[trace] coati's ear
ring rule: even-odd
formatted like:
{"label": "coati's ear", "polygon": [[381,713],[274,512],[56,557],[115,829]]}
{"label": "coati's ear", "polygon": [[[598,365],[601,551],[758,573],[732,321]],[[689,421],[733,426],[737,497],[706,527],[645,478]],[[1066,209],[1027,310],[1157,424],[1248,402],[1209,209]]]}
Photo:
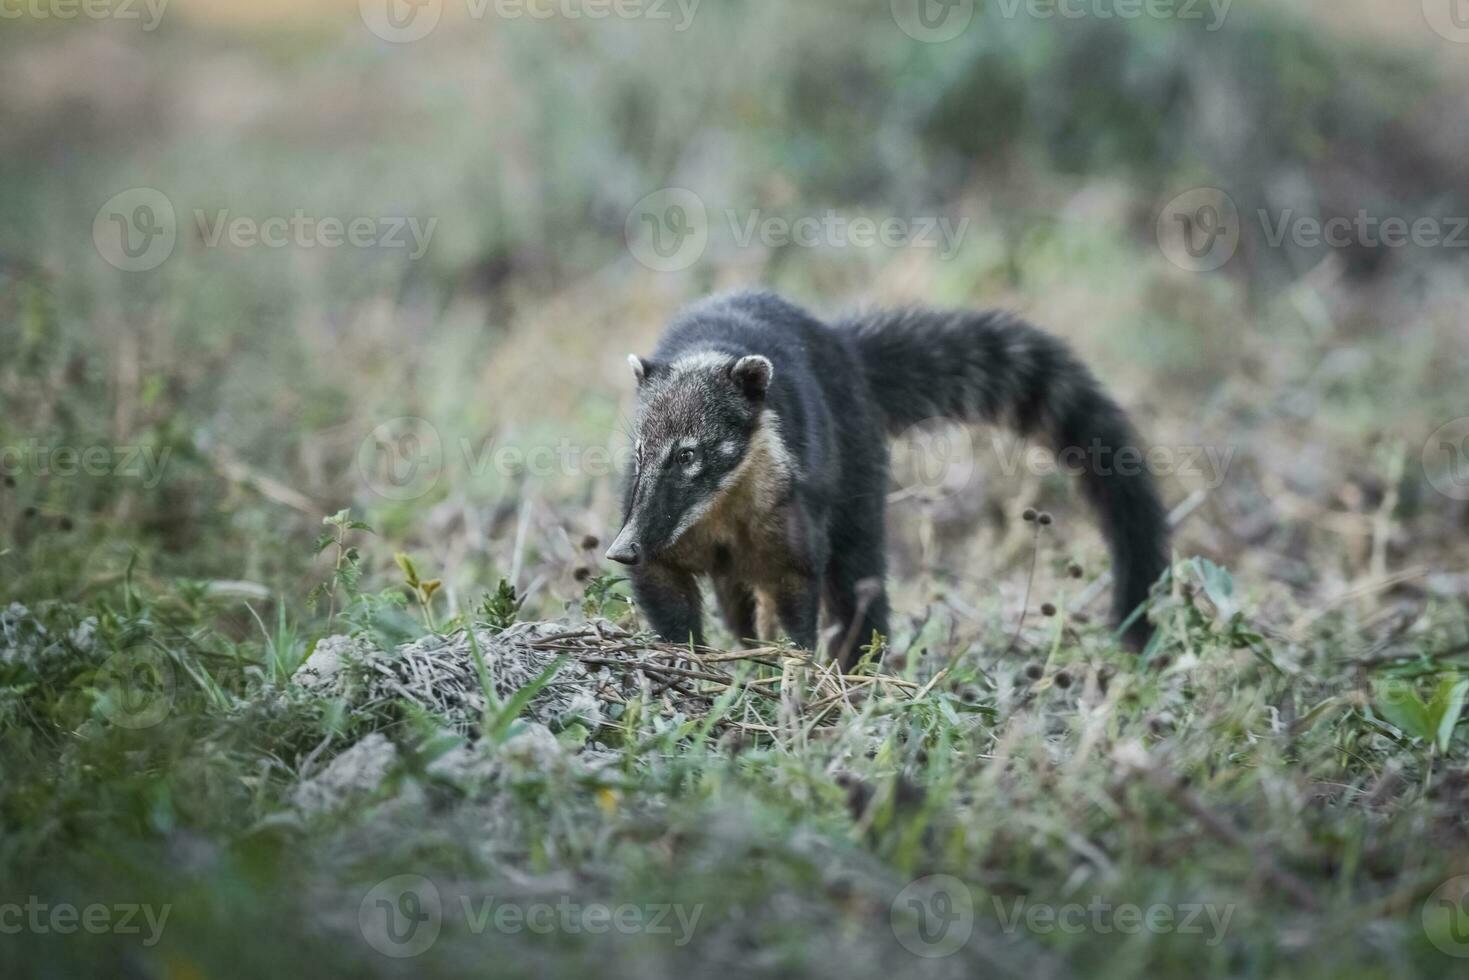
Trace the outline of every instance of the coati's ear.
{"label": "coati's ear", "polygon": [[634,354],[629,354],[627,359],[630,366],[640,386],[654,371],[654,364],[641,358]]}
{"label": "coati's ear", "polygon": [[773,376],[773,365],[769,359],[760,355],[747,355],[739,359],[730,369],[730,376],[748,398],[758,400],[763,399]]}

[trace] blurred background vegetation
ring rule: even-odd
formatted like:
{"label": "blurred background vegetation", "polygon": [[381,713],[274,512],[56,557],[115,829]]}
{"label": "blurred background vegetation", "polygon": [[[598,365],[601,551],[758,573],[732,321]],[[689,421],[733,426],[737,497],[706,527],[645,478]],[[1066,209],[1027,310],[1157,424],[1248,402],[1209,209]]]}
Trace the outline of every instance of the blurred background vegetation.
{"label": "blurred background vegetation", "polygon": [[[1163,445],[1238,446],[1229,486],[1210,507],[1240,510],[1198,546],[1232,560],[1240,521],[1254,534],[1358,544],[1348,516],[1328,530],[1294,516],[1275,490],[1322,509],[1369,514],[1384,490],[1379,444],[1398,440],[1414,460],[1427,433],[1455,416],[1465,361],[1461,249],[1272,247],[1253,214],[1447,216],[1465,211],[1465,48],[1442,40],[1415,11],[1389,16],[1365,4],[1232,4],[1220,26],[1202,5],[1197,19],[1041,19],[984,3],[961,36],[941,44],[912,41],[886,4],[700,4],[684,31],[676,6],[668,19],[473,19],[451,2],[426,39],[394,45],[372,35],[355,12],[322,2],[281,9],[194,1],[167,6],[153,31],[140,21],[8,20],[1,36],[0,178],[5,443],[168,449],[163,482],[146,493],[137,478],[25,479],[5,503],[75,524],[64,555],[89,541],[85,573],[44,549],[51,536],[8,555],[3,571],[43,596],[83,589],[136,555],[145,573],[252,580],[289,596],[309,570],[298,547],[320,515],[350,505],[443,570],[455,603],[510,566],[516,520],[530,521],[521,567],[538,569],[537,595],[570,592],[574,540],[616,522],[610,479],[563,472],[525,482],[484,448],[615,445],[626,400],[625,353],[648,348],[671,309],[710,290],[759,283],[829,313],[864,301],[1012,307],[1075,341]],[[406,216],[433,223],[428,249],[207,245],[217,214],[261,220],[300,211],[315,219]],[[964,229],[956,249],[740,243],[732,232],[750,218],[825,214],[946,220]],[[1195,187],[1223,188],[1244,216],[1241,249],[1221,271],[1193,274],[1171,265],[1156,243],[1155,220],[1168,199]],[[443,476],[425,498],[395,504],[365,486],[356,454],[376,426],[405,415],[427,419],[443,439]],[[655,273],[629,254],[624,228],[639,199],[666,186],[693,189],[712,214],[709,247],[689,269]],[[177,245],[158,269],[123,273],[99,257],[91,232],[99,207],[134,186],[160,190],[176,209]],[[1313,560],[1298,575],[1352,578],[1350,564]],[[262,493],[242,472],[280,482],[296,508]]]}
{"label": "blurred background vegetation", "polygon": [[[767,285],[824,314],[864,303],[1010,307],[1074,342],[1158,445],[1228,451],[1223,477],[1173,472],[1164,481],[1170,505],[1204,493],[1177,535],[1177,551],[1227,564],[1262,620],[1300,656],[1330,661],[1371,650],[1383,629],[1434,608],[1421,642],[1449,644],[1463,629],[1469,506],[1434,487],[1429,434],[1469,411],[1468,263],[1463,247],[1273,244],[1261,217],[1448,219],[1469,213],[1469,47],[1438,34],[1417,3],[1239,1],[1189,17],[1044,17],[996,0],[978,4],[968,28],[939,44],[914,39],[888,0],[709,0],[665,18],[475,17],[453,0],[426,38],[394,44],[366,28],[372,2],[172,0],[152,30],[144,4],[135,19],[29,15],[0,21],[0,447],[29,447],[0,494],[0,601],[120,604],[123,585],[172,597],[174,615],[221,658],[261,640],[258,622],[290,624],[296,660],[327,627],[328,610],[308,599],[333,560],[312,550],[324,516],[349,508],[376,531],[361,538],[364,590],[396,588],[399,551],[442,580],[441,615],[468,614],[506,578],[534,617],[582,616],[589,580],[615,590],[586,539],[616,531],[615,476],[574,464],[531,473],[497,451],[622,446],[630,389],[625,354],[647,351],[679,305],[717,289]],[[1037,571],[1041,595],[1076,561],[1095,577],[1103,554],[1064,478],[1003,473],[987,450],[965,494],[898,494],[894,501],[895,642],[970,645],[1001,631],[1024,603],[1030,534],[1016,516],[1026,504],[1052,508],[1065,534]],[[218,213],[260,220],[297,213],[343,221],[411,217],[432,230],[426,249],[210,244]],[[827,214],[962,226],[955,248],[740,240],[735,232],[753,216],[795,218]],[[1240,214],[1240,247],[1221,269],[1196,273],[1170,260],[1157,231],[1169,202],[1196,187],[1224,190]],[[134,187],[160,191],[175,211],[177,242],[156,269],[119,270],[93,237],[103,204]],[[664,273],[641,263],[627,235],[646,196],[671,186],[691,190],[709,213],[709,244],[687,267]],[[442,449],[423,493],[393,500],[363,465],[382,426],[423,419]],[[112,464],[75,476],[36,461],[57,447],[106,447]],[[135,448],[162,462],[155,481],[120,463]],[[16,860],[56,841],[33,827]],[[145,794],[125,807],[170,805]]]}

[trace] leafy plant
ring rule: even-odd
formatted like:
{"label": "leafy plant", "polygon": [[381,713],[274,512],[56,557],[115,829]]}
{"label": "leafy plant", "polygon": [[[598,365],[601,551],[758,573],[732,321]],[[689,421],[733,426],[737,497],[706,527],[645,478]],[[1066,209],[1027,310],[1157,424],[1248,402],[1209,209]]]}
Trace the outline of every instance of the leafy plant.
{"label": "leafy plant", "polygon": [[337,595],[339,587],[350,598],[356,594],[361,572],[359,551],[347,543],[348,535],[353,531],[375,533],[370,525],[352,518],[350,509],[344,509],[331,516],[323,518],[322,522],[328,529],[317,538],[314,554],[319,555],[330,547],[335,549],[332,575],[329,581],[319,584],[308,594],[308,602],[314,610],[324,596],[328,602],[328,631],[332,628],[337,610]]}
{"label": "leafy plant", "polygon": [[501,578],[494,593],[487,593],[480,605],[479,616],[484,623],[495,630],[504,630],[516,622],[523,597],[518,597],[513,586],[508,580]]}
{"label": "leafy plant", "polygon": [[[582,605],[584,614],[589,617],[601,617],[613,619],[630,608],[630,602],[627,596],[615,589],[618,585],[628,580],[624,577],[618,576],[611,573],[606,573],[590,578],[585,586]],[[612,608],[619,605],[623,608],[614,613]]]}
{"label": "leafy plant", "polygon": [[1469,689],[1469,679],[1462,679],[1455,673],[1441,678],[1431,698],[1426,703],[1409,682],[1397,680],[1380,683],[1374,703],[1379,715],[1411,737],[1420,739],[1440,754],[1447,752],[1456,726],[1460,718]]}
{"label": "leafy plant", "polygon": [[432,600],[443,584],[439,578],[422,580],[411,558],[405,552],[396,552],[394,558],[404,576],[405,583],[412,592],[420,607],[426,627],[430,632],[437,632],[432,612]]}

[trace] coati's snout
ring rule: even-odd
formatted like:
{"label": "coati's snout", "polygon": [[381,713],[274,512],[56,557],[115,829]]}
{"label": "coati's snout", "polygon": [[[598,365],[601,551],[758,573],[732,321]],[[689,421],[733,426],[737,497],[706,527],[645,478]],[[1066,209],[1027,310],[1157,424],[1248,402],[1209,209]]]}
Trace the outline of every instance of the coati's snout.
{"label": "coati's snout", "polygon": [[759,424],[773,370],[770,360],[762,355],[738,355],[710,351],[664,363],[628,357],[638,384],[634,461],[624,491],[624,525],[604,557],[631,567],[658,558],[702,518],[735,478]]}
{"label": "coati's snout", "polygon": [[628,524],[623,528],[605,554],[606,559],[630,566],[637,565],[640,559],[640,547],[636,541],[632,525]]}

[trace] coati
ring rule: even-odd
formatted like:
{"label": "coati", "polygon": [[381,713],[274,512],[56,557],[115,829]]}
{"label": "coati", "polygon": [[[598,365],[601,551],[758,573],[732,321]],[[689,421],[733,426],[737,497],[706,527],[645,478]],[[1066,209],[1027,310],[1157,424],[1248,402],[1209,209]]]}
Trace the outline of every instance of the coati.
{"label": "coati", "polygon": [[[667,641],[703,643],[700,576],[709,576],[723,620],[741,642],[773,638],[777,624],[798,646],[815,651],[822,604],[834,628],[832,656],[850,667],[876,635],[887,637],[889,608],[884,590],[884,507],[889,487],[886,436],[933,418],[1010,424],[1019,434],[1045,436],[1054,450],[1082,452],[1081,484],[1107,538],[1114,571],[1114,617],[1120,623],[1132,616],[1166,566],[1168,547],[1165,512],[1147,467],[1098,465],[1126,447],[1140,464],[1142,448],[1125,414],[1063,342],[1006,313],[909,310],[863,313],[829,325],[770,292],[740,292],[699,301],[675,316],[650,359],[628,356],[637,384],[634,460],[625,480],[623,526],[605,557],[628,566],[635,599],[651,627]],[[1129,646],[1140,648],[1152,631],[1141,614],[1124,633]]]}

